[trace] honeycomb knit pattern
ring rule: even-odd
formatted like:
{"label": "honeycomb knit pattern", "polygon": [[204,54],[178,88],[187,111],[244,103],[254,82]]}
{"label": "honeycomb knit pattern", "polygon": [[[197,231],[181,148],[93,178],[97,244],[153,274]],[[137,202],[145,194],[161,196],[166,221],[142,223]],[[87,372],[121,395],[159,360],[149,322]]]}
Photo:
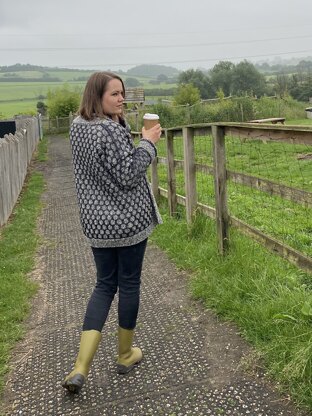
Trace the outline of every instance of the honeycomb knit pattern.
{"label": "honeycomb knit pattern", "polygon": [[147,238],[157,224],[161,223],[161,218],[146,176],[147,169],[157,154],[156,148],[153,143],[145,139],[140,140],[139,145],[135,146],[128,126],[114,121],[108,118],[102,119],[97,118],[87,121],[78,116],[73,122],[70,131],[70,140],[72,151],[76,187],[82,227],[83,231],[92,247],[118,247],[136,244]]}

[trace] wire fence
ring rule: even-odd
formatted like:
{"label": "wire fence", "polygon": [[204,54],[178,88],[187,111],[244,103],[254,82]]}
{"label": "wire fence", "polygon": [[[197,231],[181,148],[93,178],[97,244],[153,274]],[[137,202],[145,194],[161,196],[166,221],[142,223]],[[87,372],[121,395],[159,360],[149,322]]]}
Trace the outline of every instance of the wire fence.
{"label": "wire fence", "polygon": [[[312,258],[312,218],[311,214],[312,202],[312,146],[301,144],[278,142],[270,143],[260,140],[247,140],[242,142],[232,137],[228,137],[227,144],[227,156],[229,174],[228,189],[228,203],[230,215],[237,217],[263,232],[272,236],[308,256]],[[239,179],[242,174],[246,176],[244,181]]]}
{"label": "wire fence", "polygon": [[[171,215],[175,214],[177,204],[181,204],[191,211],[188,217],[192,217],[196,211],[201,211],[215,219],[221,228],[226,228],[229,223],[256,239],[275,252],[306,270],[312,271],[312,129],[293,127],[231,123],[220,125],[214,127],[219,134],[213,134],[213,125],[181,127],[166,130],[166,139],[161,139],[158,148],[158,157],[153,169],[157,169],[157,175],[153,172],[152,177],[157,177],[158,186],[153,188],[155,192],[168,198]],[[222,229],[219,237],[224,240],[229,240],[228,230]],[[222,182],[222,151],[224,158],[224,182]],[[222,140],[224,140],[224,149],[221,148],[221,158],[218,154]],[[221,246],[230,243],[222,240]]]}
{"label": "wire fence", "polygon": [[69,116],[65,117],[61,117],[51,118],[48,116],[41,116],[40,118],[41,122],[41,126],[43,133],[48,135],[50,134],[67,133],[69,130],[74,117],[71,113]]}

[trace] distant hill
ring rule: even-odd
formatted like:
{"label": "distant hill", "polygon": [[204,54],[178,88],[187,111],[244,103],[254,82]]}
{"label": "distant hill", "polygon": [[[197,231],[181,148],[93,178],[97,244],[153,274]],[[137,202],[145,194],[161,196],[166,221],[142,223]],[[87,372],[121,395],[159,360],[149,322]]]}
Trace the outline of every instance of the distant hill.
{"label": "distant hill", "polygon": [[37,71],[42,72],[51,71],[55,72],[59,71],[62,72],[66,71],[73,72],[71,71],[84,72],[90,72],[90,70],[86,70],[72,69],[56,67],[50,67],[42,66],[27,64],[22,64],[18,63],[13,65],[7,66],[0,66],[0,72],[17,72],[24,71],[22,72],[31,71]]}
{"label": "distant hill", "polygon": [[180,71],[177,69],[173,67],[161,65],[153,65],[143,64],[145,65],[140,65],[130,69],[127,71],[127,75],[142,77],[151,77],[155,78],[161,74],[165,75],[169,77],[174,77],[178,75]]}
{"label": "distant hill", "polygon": [[[18,63],[10,66],[0,66],[0,82],[13,82],[11,81],[19,82],[23,81],[30,82],[42,81],[49,82],[62,81],[65,73],[69,74],[64,78],[67,80],[71,73],[74,80],[80,81],[87,80],[91,73],[98,70],[86,69],[73,69],[57,67],[50,67],[27,64],[22,64]],[[170,78],[177,77],[180,71],[173,67],[161,65],[140,65],[130,69],[127,71],[113,71],[122,76],[141,77],[156,79],[159,75],[164,75]],[[29,75],[33,72],[33,76]]]}
{"label": "distant hill", "polygon": [[[84,81],[88,79],[91,73],[98,71],[98,69],[83,69],[56,67],[50,67],[27,64],[22,64],[18,63],[10,66],[0,66],[0,82],[24,81],[33,82],[40,81],[51,82],[72,80],[79,81]],[[282,72],[287,73],[297,72],[301,70],[312,70],[312,57],[308,56],[303,58],[295,58],[287,59],[277,58],[271,62],[263,60],[255,63],[255,67],[261,72],[268,74],[274,74]],[[181,71],[174,67],[162,65],[157,65],[144,64],[133,67],[126,71],[120,70],[112,70],[122,76],[139,77],[156,79],[160,75],[164,75],[170,78],[177,78]],[[26,75],[25,72],[37,72],[32,78],[31,74]],[[199,68],[204,73],[209,72],[209,69]]]}

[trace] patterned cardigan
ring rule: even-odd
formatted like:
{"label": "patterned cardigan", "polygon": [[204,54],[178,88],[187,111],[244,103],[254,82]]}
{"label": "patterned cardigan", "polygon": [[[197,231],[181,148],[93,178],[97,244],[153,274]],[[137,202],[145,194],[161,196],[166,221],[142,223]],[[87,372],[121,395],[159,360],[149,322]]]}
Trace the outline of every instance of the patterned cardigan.
{"label": "patterned cardigan", "polygon": [[83,231],[92,247],[113,247],[133,245],[138,243],[147,238],[157,224],[162,223],[157,206],[146,177],[146,170],[158,153],[152,142],[142,139],[139,144],[135,147],[128,127],[109,119],[95,119],[88,122],[79,116],[73,121],[70,131],[70,140],[72,152],[76,187],[82,227]]}

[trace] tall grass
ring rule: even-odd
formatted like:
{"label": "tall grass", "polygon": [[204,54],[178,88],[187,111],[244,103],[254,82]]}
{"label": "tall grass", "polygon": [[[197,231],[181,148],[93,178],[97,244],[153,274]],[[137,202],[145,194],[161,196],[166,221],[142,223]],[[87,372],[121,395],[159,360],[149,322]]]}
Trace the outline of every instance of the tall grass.
{"label": "tall grass", "polygon": [[[217,102],[209,103],[199,103],[190,107],[175,107],[160,103],[150,106],[149,108],[145,107],[139,111],[138,121],[140,129],[142,125],[143,112],[153,112],[159,114],[161,122],[163,128],[167,128],[189,124],[194,124],[218,122],[244,122],[249,120],[258,118],[281,117],[288,119],[301,119],[305,117],[305,109],[306,105],[291,98],[280,99],[274,98],[263,97],[257,100],[250,97],[239,97],[229,100],[224,99]],[[137,124],[134,115],[129,115],[128,120],[133,130],[136,130]]]}
{"label": "tall grass", "polygon": [[285,392],[289,392],[298,403],[312,408],[312,292],[311,276],[304,273],[280,258],[268,252],[258,244],[244,236],[235,230],[231,230],[231,249],[227,256],[221,257],[217,251],[215,222],[199,214],[193,225],[188,227],[184,218],[184,210],[180,208],[180,220],[174,220],[168,216],[166,202],[162,201],[161,206],[164,223],[155,230],[151,238],[155,243],[161,247],[178,266],[191,272],[189,286],[194,297],[201,300],[206,307],[213,310],[225,319],[235,322],[240,329],[242,336],[254,346],[266,370],[281,386]]}
{"label": "tall grass", "polygon": [[283,117],[287,119],[299,119],[305,116],[305,111],[306,104],[298,101],[290,97],[277,99],[273,99],[266,97],[262,97],[255,102],[254,110],[255,118]]}
{"label": "tall grass", "polygon": [[[44,182],[43,175],[36,171],[32,171],[27,178],[19,200],[12,214],[8,223],[1,229],[0,240],[0,393],[2,392],[4,384],[4,377],[8,369],[8,363],[11,351],[17,341],[23,337],[24,329],[22,324],[30,309],[30,300],[37,289],[37,284],[29,278],[29,274],[34,266],[34,256],[39,243],[39,237],[36,231],[36,222],[41,208],[40,197],[44,188]],[[46,140],[42,140],[39,145],[38,160],[44,160],[44,154],[46,151]]]}

